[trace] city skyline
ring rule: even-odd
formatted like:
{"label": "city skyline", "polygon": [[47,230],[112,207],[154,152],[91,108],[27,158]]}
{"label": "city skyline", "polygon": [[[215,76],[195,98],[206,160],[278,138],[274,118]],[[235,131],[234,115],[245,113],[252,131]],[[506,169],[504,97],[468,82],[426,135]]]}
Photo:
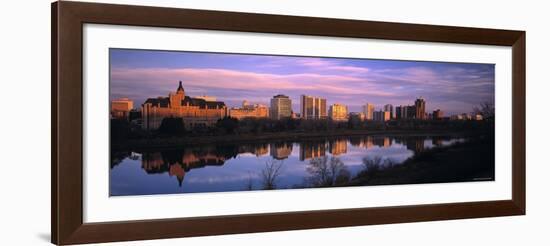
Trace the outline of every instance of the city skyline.
{"label": "city skyline", "polygon": [[494,64],[475,64],[382,60],[277,56],[187,52],[179,52],[111,49],[111,100],[123,97],[129,98],[135,102],[136,108],[147,100],[173,91],[175,82],[182,80],[187,94],[194,96],[210,96],[226,103],[229,108],[239,107],[245,99],[252,104],[270,105],[271,98],[278,93],[289,96],[292,101],[292,112],[300,113],[300,99],[302,94],[325,98],[327,106],[338,103],[348,106],[350,112],[362,112],[362,106],[368,102],[375,105],[376,111],[388,104],[397,105],[410,105],[411,101],[419,97],[426,99],[426,113],[439,109],[450,115],[471,112],[473,107],[482,102],[494,103]]}

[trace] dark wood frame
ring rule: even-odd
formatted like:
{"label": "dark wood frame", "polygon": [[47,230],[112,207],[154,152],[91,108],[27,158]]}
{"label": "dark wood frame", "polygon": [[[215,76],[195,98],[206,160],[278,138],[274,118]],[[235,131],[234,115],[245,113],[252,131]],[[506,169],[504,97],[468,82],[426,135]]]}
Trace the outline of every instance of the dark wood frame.
{"label": "dark wood frame", "polygon": [[[240,233],[395,223],[516,215],[524,215],[526,206],[525,195],[525,31],[517,31],[364,21],[214,11],[72,2],[61,1],[52,4],[52,61],[52,102],[52,156],[51,216],[52,244],[67,244],[165,238]],[[84,23],[89,23],[236,31],[382,39],[512,46],[512,110],[513,114],[512,151],[512,200],[507,200],[403,206],[274,213],[247,215],[237,215],[99,223],[83,223],[82,154],[83,150],[82,53],[82,29]]]}

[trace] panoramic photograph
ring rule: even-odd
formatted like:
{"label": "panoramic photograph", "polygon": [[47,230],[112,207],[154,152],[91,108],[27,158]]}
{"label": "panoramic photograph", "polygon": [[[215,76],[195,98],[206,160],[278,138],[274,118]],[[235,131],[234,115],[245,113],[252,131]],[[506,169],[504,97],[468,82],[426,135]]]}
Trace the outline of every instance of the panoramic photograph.
{"label": "panoramic photograph", "polygon": [[462,182],[486,182],[495,180],[495,64],[318,57],[126,49],[110,48],[109,52],[110,74],[109,96],[110,142],[109,196],[118,196],[216,192],[237,192],[269,190],[324,188]]}

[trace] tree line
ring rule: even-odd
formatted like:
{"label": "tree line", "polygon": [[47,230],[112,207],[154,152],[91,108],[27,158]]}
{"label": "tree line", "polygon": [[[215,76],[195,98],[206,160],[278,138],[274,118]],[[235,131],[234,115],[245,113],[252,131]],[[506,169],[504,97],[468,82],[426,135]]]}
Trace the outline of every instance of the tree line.
{"label": "tree line", "polygon": [[469,120],[417,120],[413,119],[393,120],[383,122],[379,121],[360,121],[353,118],[347,121],[334,121],[327,119],[310,120],[296,119],[283,119],[279,120],[267,119],[243,119],[239,120],[235,118],[227,117],[218,120],[214,125],[208,126],[202,126],[190,128],[186,127],[182,118],[170,117],[164,118],[160,126],[157,130],[150,131],[144,130],[124,120],[111,119],[111,135],[112,139],[117,140],[137,138],[160,137],[210,136],[229,135],[257,135],[265,133],[291,132],[331,132],[355,130],[369,130],[373,131],[386,130],[437,130],[450,131],[489,130],[494,128],[494,122],[485,120],[481,121]]}

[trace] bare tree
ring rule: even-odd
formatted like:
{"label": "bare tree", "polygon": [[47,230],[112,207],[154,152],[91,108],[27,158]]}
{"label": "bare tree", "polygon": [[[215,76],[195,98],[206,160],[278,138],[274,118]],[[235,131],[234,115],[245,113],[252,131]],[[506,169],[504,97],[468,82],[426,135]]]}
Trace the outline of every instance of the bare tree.
{"label": "bare tree", "polygon": [[362,161],[363,162],[363,166],[365,170],[371,172],[375,172],[379,170],[383,164],[384,162],[382,158],[383,157],[377,156],[371,157],[373,158],[364,157]]}
{"label": "bare tree", "polygon": [[307,167],[306,171],[312,175],[308,178],[308,181],[311,185],[316,186],[324,186],[328,179],[329,174],[328,159],[326,156],[322,156],[324,157],[315,158],[311,159],[308,166]]}
{"label": "bare tree", "polygon": [[348,169],[344,167],[343,169],[339,170],[338,174],[335,180],[335,185],[343,185],[348,184],[351,178],[351,174],[348,170]]}
{"label": "bare tree", "polygon": [[484,103],[480,103],[480,105],[473,108],[473,112],[476,114],[478,114],[482,115],[483,119],[486,120],[494,120],[495,114],[495,108],[493,104],[488,102],[482,102]]}
{"label": "bare tree", "polygon": [[266,161],[264,169],[262,170],[260,174],[262,179],[263,187],[264,189],[269,190],[276,189],[276,184],[277,180],[280,175],[282,166],[283,166],[283,161],[279,161],[271,159],[271,160]]}
{"label": "bare tree", "polygon": [[361,176],[367,179],[367,181],[372,179],[374,177],[381,171],[393,168],[394,167],[399,163],[394,160],[387,158],[386,160],[379,156],[375,156],[373,157],[364,157],[362,161],[363,163],[363,169],[362,174]]}
{"label": "bare tree", "polygon": [[315,187],[322,187],[333,186],[337,184],[341,184],[345,183],[349,180],[350,174],[343,162],[339,158],[333,157],[329,158],[325,156],[321,157],[312,159],[308,165],[307,172],[311,174],[306,181],[311,185]]}
{"label": "bare tree", "polygon": [[336,184],[337,178],[338,180],[340,175],[342,175],[343,176],[339,179],[343,179],[345,175],[349,175],[349,172],[348,172],[346,167],[342,161],[339,158],[333,157],[330,158],[329,167],[329,171],[330,169],[329,175],[329,179],[328,179],[326,184],[332,186]]}
{"label": "bare tree", "polygon": [[383,168],[386,169],[390,169],[398,165],[400,163],[392,159],[387,158],[384,162]]}

